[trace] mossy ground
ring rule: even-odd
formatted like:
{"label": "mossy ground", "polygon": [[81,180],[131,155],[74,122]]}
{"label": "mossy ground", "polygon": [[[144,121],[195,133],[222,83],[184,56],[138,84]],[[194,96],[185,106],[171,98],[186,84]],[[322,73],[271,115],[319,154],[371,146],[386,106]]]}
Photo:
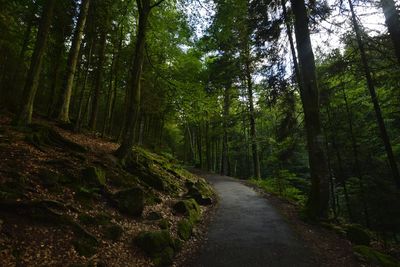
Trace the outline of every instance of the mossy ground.
{"label": "mossy ground", "polygon": [[[186,184],[190,182],[195,184],[200,181],[206,185],[204,181],[179,167],[174,159],[160,156],[141,148],[135,148],[128,161],[123,164],[111,156],[117,144],[98,138],[70,132],[49,124],[45,126],[35,126],[22,132],[7,124],[2,127],[3,135],[9,140],[0,147],[0,155],[3,159],[0,163],[0,203],[28,203],[24,207],[20,205],[8,210],[0,209],[0,251],[4,257],[0,258],[0,265],[30,265],[33,261],[37,265],[64,265],[67,258],[69,265],[79,264],[84,266],[100,264],[104,266],[151,266],[152,262],[156,264],[170,263],[181,245],[176,230],[183,215],[173,213],[172,203],[178,202],[188,191]],[[152,261],[141,253],[129,242],[142,232],[151,232],[161,230],[169,233],[173,244]],[[45,199],[50,213],[37,213],[38,209],[30,206],[36,199]],[[196,212],[190,212],[189,217],[197,221],[201,213],[200,208],[196,208]],[[145,219],[153,212],[159,213],[162,218],[151,220]],[[157,182],[153,183],[143,177],[151,177]],[[132,206],[140,203],[139,207],[132,212]],[[10,157],[9,151],[13,152]]]}

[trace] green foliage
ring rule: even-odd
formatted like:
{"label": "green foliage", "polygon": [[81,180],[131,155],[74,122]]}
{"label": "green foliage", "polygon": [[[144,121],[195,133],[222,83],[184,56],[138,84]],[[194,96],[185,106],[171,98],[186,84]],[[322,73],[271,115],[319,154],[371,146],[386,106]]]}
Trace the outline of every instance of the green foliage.
{"label": "green foliage", "polygon": [[362,245],[358,245],[360,246],[354,246],[353,248],[354,252],[358,255],[364,260],[371,263],[376,264],[383,267],[395,267],[400,266],[400,262],[398,261],[394,258],[389,255],[387,255],[376,250],[370,247]]}
{"label": "green foliage", "polygon": [[277,176],[264,179],[251,179],[250,182],[261,188],[267,192],[273,193],[278,195],[289,200],[294,201],[300,205],[304,205],[306,200],[305,192],[298,189],[299,185],[303,187],[305,182],[303,179],[297,177],[292,173],[286,170],[278,171]]}

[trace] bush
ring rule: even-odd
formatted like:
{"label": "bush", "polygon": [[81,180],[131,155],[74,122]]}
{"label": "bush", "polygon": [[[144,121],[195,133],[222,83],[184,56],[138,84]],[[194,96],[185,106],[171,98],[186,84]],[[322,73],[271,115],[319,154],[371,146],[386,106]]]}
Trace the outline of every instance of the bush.
{"label": "bush", "polygon": [[296,187],[302,187],[306,182],[298,177],[294,174],[286,170],[282,170],[277,172],[277,173],[274,177],[270,177],[266,179],[251,179],[250,182],[255,185],[270,193],[276,194],[284,198],[295,202],[301,205],[304,205],[306,201],[306,196],[304,191],[303,191]]}

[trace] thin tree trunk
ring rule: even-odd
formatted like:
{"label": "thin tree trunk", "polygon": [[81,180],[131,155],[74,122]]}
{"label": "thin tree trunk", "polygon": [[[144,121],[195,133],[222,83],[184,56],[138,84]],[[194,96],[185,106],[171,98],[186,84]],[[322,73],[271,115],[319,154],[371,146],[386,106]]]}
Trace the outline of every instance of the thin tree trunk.
{"label": "thin tree trunk", "polygon": [[231,88],[231,84],[229,84],[225,87],[224,92],[224,99],[223,120],[223,138],[222,147],[221,174],[224,175],[229,175],[229,160],[228,155],[229,157],[228,137],[229,119],[231,100],[231,94],[230,92]]}
{"label": "thin tree trunk", "polygon": [[253,174],[255,178],[261,178],[260,166],[258,150],[257,139],[256,128],[255,115],[253,99],[253,86],[250,69],[250,64],[247,60],[246,65],[246,76],[247,90],[249,105],[249,114],[250,130],[251,146],[252,150],[253,166]]}
{"label": "thin tree trunk", "polygon": [[364,70],[368,88],[370,93],[372,102],[374,107],[376,117],[380,133],[386,152],[391,169],[393,179],[396,184],[398,189],[400,189],[400,176],[397,164],[395,159],[390,141],[383,118],[379,102],[376,93],[375,88],[368,63],[367,56],[365,50],[364,44],[362,40],[360,30],[354,10],[353,4],[351,0],[348,0],[349,4],[351,13],[353,26],[355,31],[358,47],[360,51],[361,60]]}
{"label": "thin tree trunk", "polygon": [[31,62],[23,93],[21,106],[20,111],[16,119],[16,123],[21,126],[23,126],[31,123],[32,119],[33,110],[34,102],[38,86],[39,79],[41,71],[42,63],[47,41],[55,6],[55,0],[48,0],[43,11],[37,35],[34,51],[31,60]]}
{"label": "thin tree trunk", "polygon": [[385,21],[390,35],[394,46],[396,56],[399,64],[400,64],[400,16],[398,10],[396,9],[395,2],[394,0],[381,0],[380,2],[383,9],[383,12],[385,17]]}
{"label": "thin tree trunk", "polygon": [[211,171],[212,167],[211,145],[211,141],[209,135],[210,135],[209,130],[209,122],[207,119],[205,129],[205,133],[206,151],[207,166],[207,171]]}
{"label": "thin tree trunk", "polygon": [[120,53],[122,48],[123,38],[123,27],[121,26],[120,32],[120,36],[118,48],[116,61],[115,64],[114,85],[112,106],[111,107],[111,112],[109,122],[109,127],[107,133],[109,135],[111,135],[114,123],[114,119],[115,109],[117,97],[117,91],[119,76]]}
{"label": "thin tree trunk", "polygon": [[370,227],[370,222],[368,208],[365,195],[364,185],[362,179],[363,177],[361,171],[358,153],[358,148],[357,141],[354,134],[353,125],[353,120],[351,114],[350,108],[348,104],[346,93],[344,87],[342,87],[342,92],[345,103],[347,119],[348,121],[350,137],[351,137],[352,147],[354,159],[354,165],[356,174],[359,179],[359,183],[362,202],[363,202],[363,206],[364,216],[367,228],[368,227]]}
{"label": "thin tree trunk", "polygon": [[60,66],[62,53],[64,49],[64,33],[63,36],[60,40],[62,42],[58,45],[57,50],[53,59],[54,65],[53,73],[52,78],[50,89],[50,97],[48,105],[47,114],[49,118],[52,116],[54,108],[54,104],[56,100],[57,86],[59,80],[60,72]]}
{"label": "thin tree trunk", "polygon": [[79,103],[76,121],[75,127],[75,131],[79,131],[81,127],[82,121],[82,116],[84,105],[84,98],[86,89],[86,85],[88,80],[89,73],[89,69],[91,64],[92,58],[92,52],[94,44],[93,38],[90,42],[90,43],[87,55],[87,60],[85,68],[85,72],[82,86],[79,98]]}
{"label": "thin tree trunk", "polygon": [[62,122],[69,123],[69,117],[70,103],[74,78],[76,67],[78,60],[80,47],[89,7],[90,0],[83,0],[81,4],[80,11],[71,46],[69,53],[67,64],[67,68],[65,80],[65,84],[63,88],[61,99],[61,104],[58,116],[58,120]]}
{"label": "thin tree trunk", "polygon": [[[36,12],[36,8],[33,9],[27,23],[26,29],[25,31],[21,48],[18,58],[18,66],[16,66],[12,74],[11,78],[8,82],[9,89],[3,94],[5,97],[1,99],[5,107],[10,105],[9,101],[13,99],[14,95],[13,95],[16,91],[15,85],[17,80],[22,77],[21,73],[25,73],[24,69],[18,67],[23,65],[26,54],[31,36],[32,30],[34,26],[34,21]],[[4,64],[4,68],[2,71],[3,74],[6,75],[7,64]],[[15,103],[11,103],[13,107]],[[7,87],[3,88],[3,90]],[[36,5],[33,6],[36,7]]]}
{"label": "thin tree trunk", "polygon": [[115,65],[115,50],[112,57],[112,59],[111,66],[109,76],[110,74],[109,81],[109,87],[107,99],[106,109],[106,113],[104,117],[102,133],[102,136],[104,136],[108,130],[110,120],[112,111],[113,98],[114,96],[113,91],[115,90],[114,86],[115,87],[113,78],[113,74]]}
{"label": "thin tree trunk", "polygon": [[331,120],[330,109],[328,105],[327,107],[327,114],[329,127],[333,133],[332,135],[332,139],[331,140],[333,148],[335,152],[338,164],[338,173],[339,179],[341,183],[343,186],[345,199],[345,203],[349,217],[350,221],[354,221],[354,218],[350,203],[350,199],[348,193],[346,183],[346,177],[344,177],[344,173],[343,162],[342,158],[336,139],[336,132]]}
{"label": "thin tree trunk", "polygon": [[309,160],[311,179],[311,188],[307,204],[307,213],[310,218],[324,218],[328,216],[329,198],[329,176],[325,154],[323,148],[323,136],[321,130],[321,124],[319,110],[319,92],[318,90],[314,56],[310,38],[310,32],[308,26],[308,21],[307,12],[304,0],[291,0],[293,10],[295,19],[295,32],[297,44],[297,50],[299,58],[299,63],[301,78],[300,82],[301,96],[305,119],[305,124],[307,136],[307,143],[309,155]]}
{"label": "thin tree trunk", "polygon": [[96,130],[96,127],[99,110],[100,103],[100,99],[103,77],[103,71],[105,58],[106,38],[106,33],[104,29],[102,29],[100,39],[99,56],[97,64],[96,76],[95,81],[94,92],[93,96],[91,114],[89,122],[89,127],[92,131]]}
{"label": "thin tree trunk", "polygon": [[[296,53],[294,42],[291,25],[289,19],[289,18],[286,7],[286,2],[287,1],[283,0],[281,2],[286,29],[287,34],[289,41],[290,48],[292,57],[294,71],[295,73],[295,77],[299,87],[302,85],[301,80],[300,71],[297,58]],[[302,91],[301,87],[300,89],[300,93]]]}

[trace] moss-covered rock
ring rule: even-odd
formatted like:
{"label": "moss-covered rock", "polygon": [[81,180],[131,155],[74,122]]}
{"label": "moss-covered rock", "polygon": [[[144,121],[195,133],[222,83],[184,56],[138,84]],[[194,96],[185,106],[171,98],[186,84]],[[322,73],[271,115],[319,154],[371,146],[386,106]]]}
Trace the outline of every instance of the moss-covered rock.
{"label": "moss-covered rock", "polygon": [[84,236],[85,237],[81,237],[73,241],[73,245],[78,254],[82,256],[91,256],[95,254],[98,246],[98,241],[95,239]]}
{"label": "moss-covered rock", "polygon": [[400,262],[398,261],[394,258],[389,255],[377,251],[370,247],[362,245],[358,245],[353,247],[353,249],[357,256],[361,258],[363,260],[372,263],[376,264],[383,267],[398,267],[400,266]]}
{"label": "moss-covered rock", "polygon": [[142,232],[136,237],[135,242],[139,248],[141,248],[148,256],[152,258],[153,261],[156,266],[166,266],[171,264],[174,256],[177,249],[177,244],[172,238],[168,231],[162,230],[163,231],[149,232]]}
{"label": "moss-covered rock", "polygon": [[364,245],[368,246],[370,243],[370,236],[368,232],[362,228],[362,226],[355,224],[347,226],[346,231],[346,236],[349,241],[356,245]]}
{"label": "moss-covered rock", "polygon": [[54,187],[58,185],[61,179],[61,175],[53,171],[46,169],[41,169],[39,172],[39,177],[42,184],[46,187]]}
{"label": "moss-covered rock", "polygon": [[169,221],[166,219],[164,218],[160,220],[158,224],[160,228],[165,230],[169,228],[171,225]]}
{"label": "moss-covered rock", "polygon": [[104,170],[98,167],[91,166],[86,168],[82,171],[82,182],[87,185],[95,187],[101,187],[105,185],[106,183],[106,176]]}
{"label": "moss-covered rock", "polygon": [[154,221],[162,219],[162,217],[161,213],[157,212],[153,212],[155,211],[151,212],[147,215],[146,219],[149,220]]}
{"label": "moss-covered rock", "polygon": [[137,187],[136,187],[125,190],[122,190],[112,195],[111,197],[115,205],[119,211],[128,215],[133,216],[141,216],[142,212],[143,212],[145,200],[145,196],[143,190]]}
{"label": "moss-covered rock", "polygon": [[23,195],[25,191],[25,187],[24,184],[17,181],[9,181],[11,182],[6,182],[2,184],[0,184],[0,200],[7,200],[21,198]]}
{"label": "moss-covered rock", "polygon": [[108,239],[114,241],[115,241],[119,240],[123,233],[123,231],[122,227],[116,224],[115,224],[107,226],[104,230],[104,236]]}
{"label": "moss-covered rock", "polygon": [[177,227],[178,235],[181,239],[186,240],[187,240],[191,237],[193,228],[193,224],[187,219],[182,219],[182,220],[178,222]]}
{"label": "moss-covered rock", "polygon": [[176,213],[184,215],[193,223],[199,220],[201,213],[200,207],[194,199],[189,199],[185,200],[182,200],[177,202],[173,207],[173,208]]}

